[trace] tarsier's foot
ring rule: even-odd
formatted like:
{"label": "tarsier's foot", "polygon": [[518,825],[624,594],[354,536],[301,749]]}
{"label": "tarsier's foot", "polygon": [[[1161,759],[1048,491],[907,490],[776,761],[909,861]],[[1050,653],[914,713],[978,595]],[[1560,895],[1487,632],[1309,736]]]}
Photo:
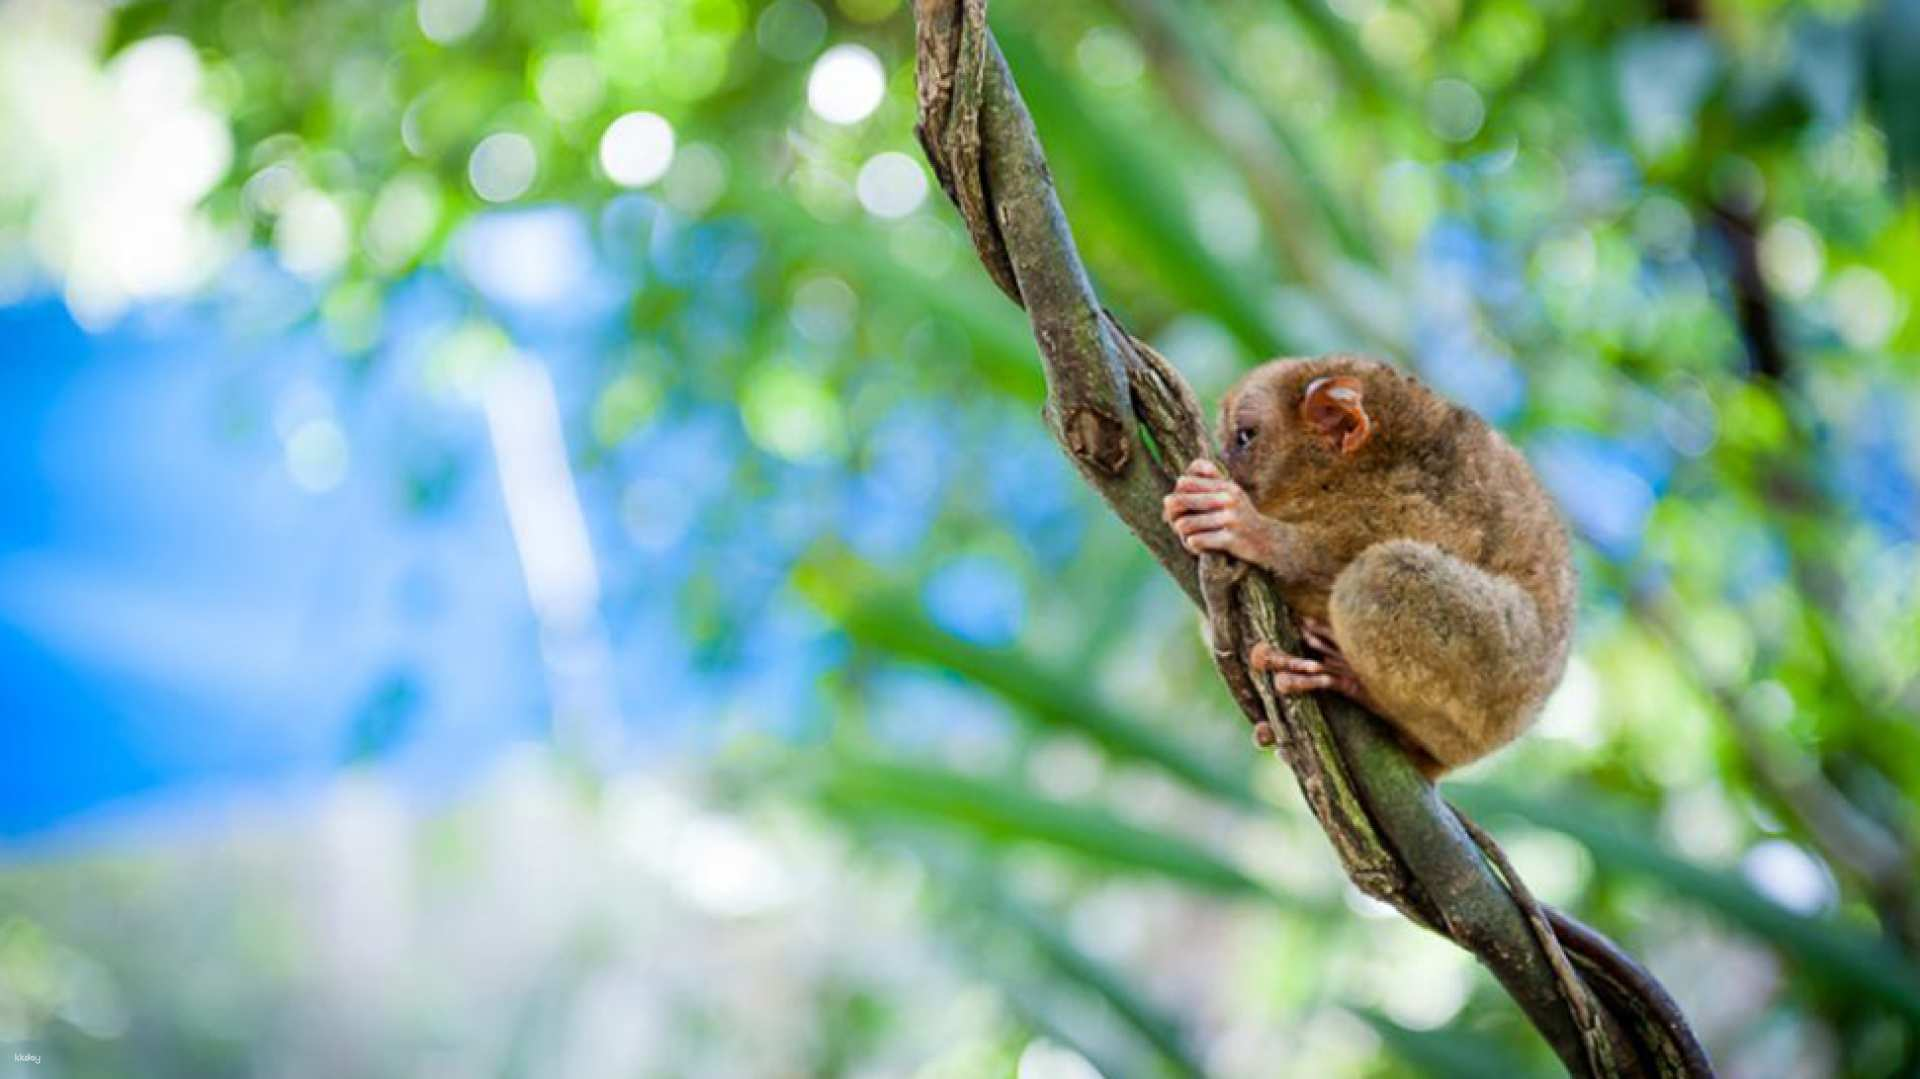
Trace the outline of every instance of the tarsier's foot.
{"label": "tarsier's foot", "polygon": [[[1335,647],[1324,647],[1315,643],[1316,635],[1308,629],[1306,643],[1321,654],[1317,657],[1295,656],[1282,652],[1266,642],[1257,642],[1249,656],[1249,664],[1257,672],[1271,672],[1273,689],[1283,695],[1294,695],[1322,691],[1338,693],[1373,711],[1377,710],[1357,675]],[[1330,646],[1332,641],[1322,624],[1317,638]]]}
{"label": "tarsier's foot", "polygon": [[1329,665],[1350,669],[1349,665],[1333,635],[1330,623],[1307,617],[1300,617],[1297,622],[1305,644],[1324,659]]}
{"label": "tarsier's foot", "polygon": [[1299,624],[1305,644],[1317,654],[1323,664],[1336,678],[1336,690],[1371,711],[1378,712],[1378,708],[1333,636],[1330,623],[1310,618],[1301,618]]}

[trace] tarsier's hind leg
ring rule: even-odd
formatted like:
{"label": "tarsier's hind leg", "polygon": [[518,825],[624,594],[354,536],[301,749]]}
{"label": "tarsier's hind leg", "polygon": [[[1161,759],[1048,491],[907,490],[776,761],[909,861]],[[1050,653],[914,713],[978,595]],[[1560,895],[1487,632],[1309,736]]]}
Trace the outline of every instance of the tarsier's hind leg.
{"label": "tarsier's hind leg", "polygon": [[1333,635],[1341,655],[1364,686],[1375,710],[1446,768],[1462,765],[1506,743],[1526,725],[1558,672],[1534,601],[1517,585],[1418,541],[1394,540],[1371,546],[1343,570],[1333,586],[1329,607]]}

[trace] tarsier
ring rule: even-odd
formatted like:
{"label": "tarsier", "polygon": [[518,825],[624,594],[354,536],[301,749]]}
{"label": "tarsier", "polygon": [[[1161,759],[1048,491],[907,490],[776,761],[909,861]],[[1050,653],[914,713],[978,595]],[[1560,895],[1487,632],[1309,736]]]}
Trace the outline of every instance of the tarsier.
{"label": "tarsier", "polygon": [[1528,726],[1564,672],[1577,594],[1567,535],[1552,502],[1522,456],[1482,419],[1384,363],[1351,356],[1271,361],[1246,375],[1222,402],[1220,432],[1226,475],[1210,460],[1195,460],[1164,501],[1163,514],[1190,552],[1224,552],[1268,570],[1299,620],[1310,655],[1287,655],[1262,642],[1248,658],[1256,674],[1267,673],[1280,694],[1332,691],[1350,697],[1395,726],[1430,778],[1479,758],[1512,740]]}

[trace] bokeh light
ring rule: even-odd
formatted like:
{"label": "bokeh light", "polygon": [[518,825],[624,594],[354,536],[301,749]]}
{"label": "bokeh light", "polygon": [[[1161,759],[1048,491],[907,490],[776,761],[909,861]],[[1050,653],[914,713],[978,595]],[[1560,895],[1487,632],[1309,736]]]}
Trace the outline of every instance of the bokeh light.
{"label": "bokeh light", "polygon": [[1437,79],[1429,88],[1427,95],[1427,114],[1430,127],[1437,136],[1445,141],[1459,143],[1471,140],[1481,129],[1485,116],[1485,106],[1480,94],[1469,82],[1455,78]]}
{"label": "bokeh light", "polygon": [[303,277],[320,278],[332,273],[344,263],[350,251],[349,227],[344,213],[336,201],[324,193],[311,189],[302,189],[288,197],[274,228],[274,244],[283,265],[290,271]]}
{"label": "bokeh light", "polygon": [[476,194],[486,201],[500,203],[514,200],[525,194],[533,184],[538,164],[536,150],[528,138],[515,132],[497,132],[481,140],[474,148],[468,162],[468,178]]}
{"label": "bokeh light", "polygon": [[1836,896],[1834,882],[1822,867],[1797,846],[1784,840],[1770,840],[1759,843],[1747,852],[1741,863],[1742,873],[1755,887],[1787,908],[1805,915],[1816,914],[1830,906]]}
{"label": "bokeh light", "polygon": [[875,156],[862,165],[856,181],[856,192],[863,207],[875,216],[892,219],[906,216],[921,206],[928,192],[928,184],[924,170],[918,161],[898,152],[886,152]]}
{"label": "bokeh light", "polygon": [[1905,312],[1906,302],[1896,294],[1883,275],[1868,267],[1852,266],[1836,273],[1830,289],[1828,301],[1836,327],[1844,340],[1855,349],[1875,349],[1883,346],[1899,326]]}
{"label": "bokeh light", "polygon": [[721,149],[709,143],[691,143],[676,150],[673,164],[662,184],[662,193],[666,201],[678,211],[692,217],[701,216],[723,196],[727,188],[729,167],[727,158]]}
{"label": "bokeh light", "polygon": [[488,6],[487,0],[417,0],[416,11],[417,22],[422,34],[432,41],[445,45],[454,44],[474,32],[485,18]]}
{"label": "bokeh light", "polygon": [[762,12],[756,24],[755,35],[759,47],[769,55],[790,62],[797,62],[812,56],[827,32],[827,18],[812,0],[774,0]]}
{"label": "bokeh light", "polygon": [[535,91],[542,105],[556,118],[565,121],[578,121],[586,118],[598,108],[606,93],[606,77],[597,60],[589,54],[577,52],[559,52],[545,56],[540,60],[535,79]]}
{"label": "bokeh light", "polygon": [[374,202],[366,224],[365,244],[369,257],[385,269],[398,269],[421,253],[432,236],[442,211],[439,187],[429,174],[415,171],[401,173],[383,185]]}
{"label": "bokeh light", "polygon": [[329,419],[318,418],[304,421],[287,437],[285,446],[286,466],[294,481],[305,490],[318,494],[333,490],[346,479],[349,463],[349,452],[345,436],[337,424]]}
{"label": "bokeh light", "polygon": [[1051,1039],[1036,1038],[1024,1047],[1016,1064],[1015,1079],[1100,1079],[1101,1072],[1080,1053]]}
{"label": "bokeh light", "polygon": [[521,310],[581,314],[595,307],[592,247],[583,215],[567,206],[541,207],[497,212],[469,220],[453,239],[453,266],[489,301]]}
{"label": "bokeh light", "polygon": [[620,116],[607,127],[599,142],[599,162],[609,178],[624,187],[645,187],[664,176],[673,162],[675,151],[675,137],[672,125],[664,118],[652,112],[632,112]]}
{"label": "bokeh light", "polygon": [[246,206],[256,214],[269,217],[281,213],[289,199],[301,186],[300,175],[294,167],[285,163],[275,163],[261,169],[248,179],[242,190],[242,198]]}
{"label": "bokeh light", "polygon": [[1818,284],[1824,271],[1825,251],[1820,235],[1803,221],[1787,217],[1774,223],[1761,238],[1760,251],[1762,269],[1771,285],[1789,297],[1799,298],[1809,295]]}
{"label": "bokeh light", "polygon": [[184,38],[170,34],[160,34],[134,42],[114,59],[111,66],[117,96],[127,107],[148,118],[195,100],[202,86],[202,69],[194,48]]}
{"label": "bokeh light", "polygon": [[1090,79],[1104,87],[1122,87],[1138,82],[1145,70],[1145,61],[1138,45],[1129,34],[1116,27],[1102,26],[1091,29],[1081,37],[1075,47],[1074,58],[1079,69]]}
{"label": "bokeh light", "polygon": [[885,91],[885,74],[878,57],[864,46],[848,43],[834,46],[822,54],[811,69],[807,85],[807,98],[810,108],[823,119],[836,124],[851,125],[866,119],[881,104]]}
{"label": "bokeh light", "polygon": [[796,330],[805,338],[817,344],[831,346],[841,343],[854,329],[858,312],[858,296],[845,280],[829,274],[817,274],[802,280],[794,289],[791,310],[791,321]]}
{"label": "bokeh light", "polygon": [[756,445],[775,455],[797,461],[816,460],[837,452],[843,445],[844,429],[840,403],[828,387],[816,375],[792,365],[776,361],[760,366],[748,375],[741,396],[740,409],[747,433]]}

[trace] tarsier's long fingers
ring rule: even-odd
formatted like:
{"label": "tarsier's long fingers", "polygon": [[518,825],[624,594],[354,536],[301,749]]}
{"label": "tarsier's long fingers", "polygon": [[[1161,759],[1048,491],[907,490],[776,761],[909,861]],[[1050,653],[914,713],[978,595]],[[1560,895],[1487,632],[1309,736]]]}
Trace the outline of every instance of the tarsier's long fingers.
{"label": "tarsier's long fingers", "polygon": [[1231,480],[1202,478],[1188,474],[1180,477],[1176,480],[1174,489],[1176,494],[1213,494],[1230,493],[1232,485]]}
{"label": "tarsier's long fingers", "polygon": [[1163,517],[1175,531],[1188,551],[1196,555],[1208,552],[1226,552],[1245,558],[1251,554],[1248,544],[1251,534],[1250,507],[1243,492],[1211,460],[1199,459],[1190,464],[1187,471],[1176,480],[1174,491],[1163,499]]}
{"label": "tarsier's long fingers", "polygon": [[1214,512],[1191,513],[1178,517],[1172,521],[1173,530],[1184,540],[1196,534],[1215,531],[1226,528],[1233,522],[1233,515],[1225,510]]}
{"label": "tarsier's long fingers", "polygon": [[1185,491],[1195,491],[1225,489],[1230,487],[1233,481],[1222,472],[1211,460],[1199,459],[1190,464],[1185,472],[1176,479],[1176,490]]}
{"label": "tarsier's long fingers", "polygon": [[1178,491],[1163,498],[1163,518],[1173,524],[1185,517],[1226,509],[1233,504],[1232,494],[1223,490],[1207,490],[1194,492]]}

